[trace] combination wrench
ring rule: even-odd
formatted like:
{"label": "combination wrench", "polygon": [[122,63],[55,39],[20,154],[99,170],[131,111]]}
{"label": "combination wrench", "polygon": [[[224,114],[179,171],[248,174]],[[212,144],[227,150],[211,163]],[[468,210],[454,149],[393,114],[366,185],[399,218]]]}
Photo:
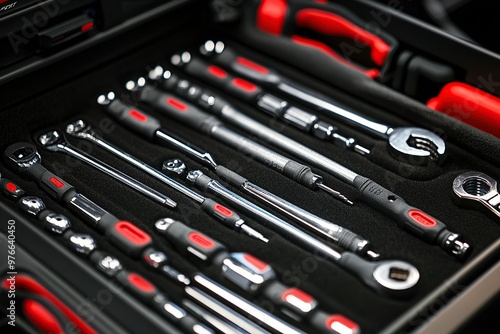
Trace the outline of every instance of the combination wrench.
{"label": "combination wrench", "polygon": [[[442,165],[447,155],[445,142],[440,136],[426,129],[415,127],[394,127],[381,123],[355,112],[334,104],[325,96],[288,79],[275,70],[257,63],[239,55],[232,49],[220,41],[215,42],[208,39],[200,48],[201,54],[211,58],[214,62],[266,87],[279,91],[321,112],[325,112],[374,136],[387,140],[389,153],[394,157],[413,164],[426,165],[430,160]],[[199,75],[200,67],[190,64],[191,57],[189,53],[172,56],[173,63],[185,66],[187,72]]]}
{"label": "combination wrench", "polygon": [[173,208],[177,207],[177,203],[168,197],[146,185],[138,181],[126,174],[103,162],[93,157],[70,144],[57,130],[52,130],[40,135],[37,139],[41,146],[49,151],[65,153],[81,161],[82,161],[108,175],[159,203]]}
{"label": "combination wrench", "polygon": [[[180,80],[168,70],[162,76],[164,82],[160,85],[164,89],[173,91],[211,113],[224,119],[264,141],[272,144],[327,172],[348,184],[356,188],[364,201],[375,209],[397,222],[399,227],[410,232],[428,242],[437,245],[459,259],[464,259],[470,252],[470,245],[463,241],[463,237],[456,233],[450,232],[445,224],[417,208],[408,205],[403,198],[365,177],[288,137],[266,126],[241,112],[228,102],[206,89],[191,84],[186,80]],[[198,110],[196,118],[192,114],[188,115],[184,112],[170,113],[170,115],[183,120],[209,134],[218,130],[217,119]],[[146,85],[147,91],[141,90],[141,100],[157,101],[160,95]],[[180,102],[186,105],[185,111],[195,108],[187,102]],[[166,103],[162,103],[162,110],[166,111]],[[185,83],[183,87],[178,86],[181,81]],[[184,61],[189,62],[189,57],[185,57]],[[211,128],[212,124],[216,125],[212,131]],[[185,82],[189,84],[187,88]]]}

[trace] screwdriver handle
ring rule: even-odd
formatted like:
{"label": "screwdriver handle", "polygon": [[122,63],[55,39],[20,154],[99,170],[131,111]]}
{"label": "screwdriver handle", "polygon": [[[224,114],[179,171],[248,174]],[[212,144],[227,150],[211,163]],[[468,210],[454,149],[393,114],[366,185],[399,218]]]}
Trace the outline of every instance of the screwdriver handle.
{"label": "screwdriver handle", "polygon": [[211,132],[214,127],[221,124],[220,120],[209,114],[203,112],[194,106],[187,102],[178,98],[172,94],[160,91],[150,86],[145,86],[139,93],[139,98],[143,101],[154,106],[168,116],[186,124],[195,129],[207,134]]}
{"label": "screwdriver handle", "polygon": [[243,221],[239,215],[233,211],[209,198],[207,197],[201,205],[202,210],[217,219],[230,228],[237,228],[237,224]]}
{"label": "screwdriver handle", "polygon": [[357,176],[354,181],[354,185],[360,192],[364,200],[370,205],[378,208],[381,212],[395,220],[400,228],[411,232],[429,243],[438,245],[449,253],[456,256],[459,259],[465,259],[469,254],[471,249],[468,244],[461,242],[461,237],[454,233],[450,232],[445,224],[419,209],[409,205],[403,199],[382,186],[367,178],[361,176]]}
{"label": "screwdriver handle", "polygon": [[220,243],[212,239],[199,231],[191,228],[178,221],[168,219],[168,226],[162,229],[157,230],[180,252],[193,255],[207,264],[211,264],[215,257],[221,253],[227,253],[226,247]]}
{"label": "screwdriver handle", "polygon": [[120,100],[113,100],[107,108],[108,112],[119,120],[120,122],[133,129],[142,135],[149,139],[153,139],[155,137],[156,131],[160,129],[161,126],[159,120],[147,114]]}
{"label": "screwdriver handle", "polygon": [[253,103],[262,95],[262,89],[256,85],[248,81],[238,77],[236,77],[219,67],[214,65],[210,65],[199,58],[193,58],[189,63],[185,64],[185,71],[189,74],[197,77],[216,87],[228,92],[233,96],[246,102]]}

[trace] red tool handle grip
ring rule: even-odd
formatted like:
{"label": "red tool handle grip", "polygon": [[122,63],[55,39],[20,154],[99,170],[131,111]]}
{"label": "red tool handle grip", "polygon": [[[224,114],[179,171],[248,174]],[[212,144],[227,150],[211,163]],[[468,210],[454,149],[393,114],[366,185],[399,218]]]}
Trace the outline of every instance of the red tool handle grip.
{"label": "red tool handle grip", "polygon": [[341,332],[343,333],[358,334],[360,333],[360,328],[358,324],[346,317],[340,314],[329,314],[322,311],[316,311],[312,317],[309,321],[314,327],[321,330],[321,333],[332,333],[337,334]]}
{"label": "red tool handle grip", "polygon": [[480,89],[461,82],[451,82],[444,86],[438,96],[429,100],[427,104],[428,107],[437,111],[445,113],[448,115],[495,136],[500,138],[500,98],[492,95]]}
{"label": "red tool handle grip", "polygon": [[233,229],[237,223],[242,220],[238,214],[224,206],[208,198],[207,197],[201,205],[202,210],[220,221],[225,225]]}
{"label": "red tool handle grip", "polygon": [[449,231],[444,223],[417,208],[408,205],[402,198],[385,188],[371,180],[361,176],[357,176],[354,182],[355,187],[359,190],[362,197],[368,204],[395,220],[400,228],[408,231],[428,242],[439,246],[450,254],[454,255],[459,259],[463,259],[469,255],[470,251],[469,245],[465,243],[454,243],[460,240],[460,236]]}
{"label": "red tool handle grip", "polygon": [[323,34],[349,38],[356,42],[361,43],[369,47],[371,58],[376,65],[381,66],[384,64],[391,49],[389,45],[379,37],[345,19],[337,14],[316,9],[303,9],[298,12],[296,16],[296,22],[297,26],[307,28]]}
{"label": "red tool handle grip", "polygon": [[189,63],[185,65],[185,71],[191,75],[201,79],[214,86],[228,92],[230,94],[246,102],[253,103],[257,100],[262,93],[262,89],[258,86],[244,79],[234,76],[217,66],[209,64],[198,58],[193,58]]}
{"label": "red tool handle grip", "polygon": [[208,264],[211,264],[215,256],[222,252],[227,253],[225,246],[196,230],[190,228],[178,221],[174,221],[164,230],[160,231],[171,244],[180,252],[193,255],[202,261]]}
{"label": "red tool handle grip", "polygon": [[[317,301],[312,296],[297,288],[291,288],[276,280],[266,286],[262,294],[268,299],[273,302],[273,304],[286,311],[291,312],[302,320],[306,318],[316,310],[318,305]],[[325,327],[319,327],[320,330]]]}
{"label": "red tool handle grip", "polygon": [[133,129],[139,133],[147,138],[151,139],[155,138],[156,131],[161,128],[161,124],[157,119],[141,110],[120,100],[115,100],[107,107],[107,111],[116,118],[123,124]]}
{"label": "red tool handle grip", "polygon": [[112,216],[107,218],[110,220],[114,218],[115,221],[107,223],[107,227],[105,233],[108,240],[122,251],[131,257],[138,258],[146,248],[152,245],[152,237],[144,231],[135,225],[127,221],[119,221],[116,217]]}

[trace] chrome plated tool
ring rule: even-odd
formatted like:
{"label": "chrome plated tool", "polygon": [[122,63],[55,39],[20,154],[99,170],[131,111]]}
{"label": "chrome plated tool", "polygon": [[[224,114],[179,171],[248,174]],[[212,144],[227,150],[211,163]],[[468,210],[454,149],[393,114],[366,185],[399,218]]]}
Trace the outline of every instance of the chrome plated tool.
{"label": "chrome plated tool", "polygon": [[[98,138],[90,125],[82,120],[78,120],[68,125],[66,129],[66,133],[74,137],[87,140],[95,144],[131,164],[193,200],[200,204],[201,209],[217,219],[227,226],[249,236],[260,240],[264,242],[268,242],[267,238],[244,222],[236,213],[216,202],[199,194],[171,178],[135,157],[127,153],[101,138]],[[183,167],[177,165],[173,168],[178,173]],[[199,155],[205,157],[208,155]]]}
{"label": "chrome plated tool", "polygon": [[[210,57],[215,62],[229,68],[237,73],[263,85],[277,90],[308,105],[317,110],[325,112],[374,136],[387,140],[388,144],[388,151],[395,157],[411,163],[426,165],[430,160],[440,164],[445,160],[447,154],[445,142],[440,136],[426,129],[415,127],[393,127],[379,122],[357,112],[339,106],[330,101],[330,99],[317,92],[303,86],[286,78],[275,70],[247,59],[239,55],[232,49],[220,41],[207,40],[200,48],[201,53]],[[172,60],[177,63],[187,65],[186,70],[192,74],[196,71],[195,66],[189,67],[185,60],[192,60],[190,56],[183,54],[173,56]]]}
{"label": "chrome plated tool", "polygon": [[[445,224],[417,208],[408,205],[403,198],[376,183],[372,180],[359,174],[294,140],[262,124],[242,113],[232,105],[223,99],[209,91],[196,86],[191,86],[197,88],[189,89],[191,100],[211,113],[229,121],[233,124],[265,141],[274,145],[325,171],[356,188],[364,201],[376,209],[397,222],[399,227],[430,243],[437,245],[448,253],[462,260],[470,254],[470,245],[464,241],[461,235],[451,232]],[[141,91],[145,100],[155,100],[158,96],[151,87]],[[162,87],[167,88],[172,87],[175,91],[176,81],[166,82],[173,77],[170,72],[166,71],[163,76],[165,83]],[[205,119],[205,123],[215,123],[217,119],[211,118]],[[166,103],[163,103],[163,110],[167,110]],[[185,57],[184,61],[189,62],[190,57]],[[178,112],[177,117],[183,117],[182,113]]]}
{"label": "chrome plated tool", "polygon": [[57,130],[52,130],[40,135],[38,140],[42,147],[51,151],[65,153],[89,165],[114,178],[124,184],[148,197],[156,202],[169,207],[173,208],[177,207],[177,203],[168,197],[126,174],[84,152],[70,144]]}
{"label": "chrome plated tool", "polygon": [[472,207],[472,208],[484,211],[489,214],[493,213],[496,218],[500,218],[500,195],[498,191],[498,185],[496,180],[489,176],[483,173],[475,171],[471,171],[458,175],[453,182],[453,189],[454,193],[463,205]]}

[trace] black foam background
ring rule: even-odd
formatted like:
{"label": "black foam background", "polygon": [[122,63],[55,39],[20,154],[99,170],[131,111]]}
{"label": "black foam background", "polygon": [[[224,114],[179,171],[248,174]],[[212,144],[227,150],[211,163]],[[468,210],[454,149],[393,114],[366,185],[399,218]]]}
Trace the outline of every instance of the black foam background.
{"label": "black foam background", "polygon": [[[420,269],[421,279],[416,296],[400,301],[378,295],[367,288],[358,280],[335,265],[316,258],[293,243],[257,222],[245,217],[246,222],[270,238],[269,244],[265,245],[228,229],[198,210],[193,202],[100,149],[91,148],[92,154],[168,195],[179,203],[179,210],[165,209],[91,168],[61,154],[40,150],[45,166],[71,184],[80,192],[117,216],[135,223],[153,236],[158,248],[166,252],[174,266],[188,274],[200,270],[212,277],[218,278],[216,269],[206,267],[181,256],[165,241],[154,232],[154,221],[163,217],[175,218],[225,244],[230,250],[248,252],[270,263],[284,283],[298,286],[318,299],[322,309],[331,313],[340,313],[359,323],[364,333],[378,332],[443,283],[464,265],[439,249],[397,228],[395,223],[358,200],[353,188],[316,169],[325,179],[325,183],[340,191],[356,202],[351,208],[334,200],[324,193],[310,191],[236,151],[143,106],[162,121],[164,126],[210,152],[218,162],[238,172],[253,182],[318,215],[348,228],[371,241],[384,258],[408,261]],[[75,79],[69,80],[31,100],[1,112],[0,128],[2,149],[16,141],[32,141],[34,133],[55,126],[62,130],[68,121],[82,117],[100,129],[106,139],[157,168],[168,158],[180,157],[193,169],[200,169],[216,179],[215,175],[188,157],[173,150],[144,140],[111,120],[95,102],[98,95],[112,90],[121,96],[125,82],[158,63],[165,65],[172,52],[199,46],[207,37],[215,37],[208,30],[198,29],[185,29],[113,60]],[[448,142],[450,156],[444,166],[431,175],[414,176],[411,167],[398,163],[395,173],[357,155],[313,138],[290,127],[280,125],[283,133],[381,184],[405,198],[411,204],[444,221],[451,230],[461,233],[474,248],[471,258],[475,257],[500,235],[500,225],[482,213],[457,207],[451,195],[451,183],[457,175],[467,170],[479,170],[499,180],[500,172],[494,164],[452,140]],[[182,299],[182,290],[174,284],[143,266],[140,262],[126,257],[100,235],[37,188],[33,182],[20,178],[0,163],[2,175],[15,181],[30,194],[41,197],[51,210],[64,213],[72,220],[75,231],[88,233],[95,237],[100,248],[117,255],[127,269],[140,272],[178,302]],[[406,122],[313,79],[296,70],[246,49],[249,57],[265,60],[287,75],[337,98],[355,108],[377,114],[384,121],[402,125]],[[374,140],[348,127],[341,128],[376,146],[380,161],[394,164],[383,148],[384,142]],[[242,110],[261,122],[275,127],[280,124],[268,118],[257,111],[226,96]],[[227,282],[221,282],[248,298],[253,298]],[[87,150],[89,146],[71,138],[75,145]],[[51,67],[38,76],[43,86],[43,75],[50,76]],[[315,332],[309,327],[296,324],[309,332]]]}

